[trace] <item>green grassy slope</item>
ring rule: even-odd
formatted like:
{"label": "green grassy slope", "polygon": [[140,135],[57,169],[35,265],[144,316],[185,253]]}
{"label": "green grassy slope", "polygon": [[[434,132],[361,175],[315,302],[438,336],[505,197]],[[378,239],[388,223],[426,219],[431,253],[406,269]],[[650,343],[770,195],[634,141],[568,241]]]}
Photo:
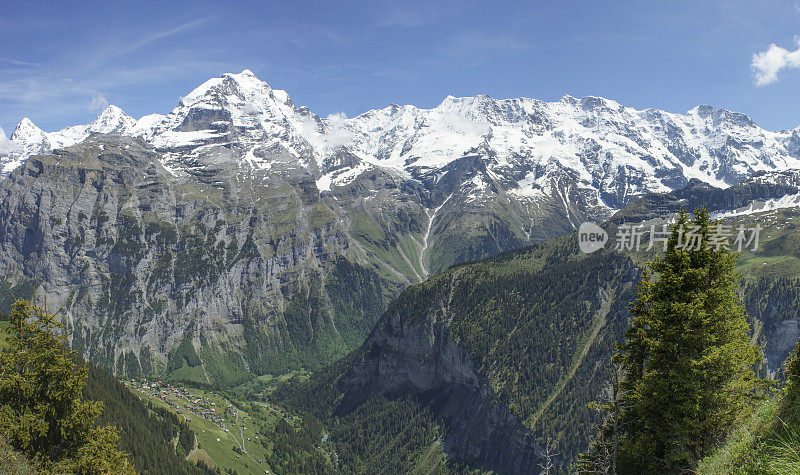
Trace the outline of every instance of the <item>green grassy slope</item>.
{"label": "green grassy slope", "polygon": [[[786,475],[800,473],[800,381],[798,381],[798,360],[787,365],[788,382],[774,397],[763,402],[750,413],[743,414],[738,426],[729,436],[727,441],[712,455],[702,460],[697,470],[698,474],[720,475],[725,474],[765,474]],[[796,347],[794,358],[797,358],[800,347]]]}

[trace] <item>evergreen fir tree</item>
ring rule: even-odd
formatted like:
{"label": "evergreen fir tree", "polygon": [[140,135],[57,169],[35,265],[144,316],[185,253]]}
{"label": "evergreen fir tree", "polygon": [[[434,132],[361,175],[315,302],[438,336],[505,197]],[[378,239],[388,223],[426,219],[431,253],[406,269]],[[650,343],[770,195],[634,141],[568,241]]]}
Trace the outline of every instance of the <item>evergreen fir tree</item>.
{"label": "evergreen fir tree", "polygon": [[592,402],[588,406],[601,414],[601,422],[597,427],[597,434],[589,446],[587,451],[579,454],[575,462],[575,471],[581,474],[617,474],[617,465],[619,446],[619,440],[622,432],[620,417],[623,409],[621,405],[623,399],[620,393],[620,383],[622,372],[619,365],[615,365],[611,378],[603,389],[598,400]]}
{"label": "evergreen fir tree", "polygon": [[693,220],[683,210],[674,226],[664,255],[650,262],[639,287],[637,300],[632,307],[633,322],[615,359],[622,366],[625,376],[621,384],[621,431],[618,467],[621,472],[647,472],[674,473],[692,469],[700,459],[722,442],[737,416],[746,409],[758,385],[753,368],[760,359],[759,349],[751,344],[744,309],[737,296],[740,275],[735,269],[737,256],[727,247],[714,245],[713,235],[720,224],[712,223],[705,208],[699,207]]}
{"label": "evergreen fir tree", "polygon": [[0,434],[6,437],[9,443],[36,463],[41,472],[90,474],[111,473],[133,473],[126,455],[117,449],[118,432],[115,427],[98,427],[95,422],[102,409],[102,403],[86,401],[82,398],[82,390],[86,381],[87,367],[78,364],[79,358],[75,352],[68,349],[60,323],[43,309],[27,301],[19,300],[14,304],[10,319],[10,336],[7,340],[7,346],[0,354]]}

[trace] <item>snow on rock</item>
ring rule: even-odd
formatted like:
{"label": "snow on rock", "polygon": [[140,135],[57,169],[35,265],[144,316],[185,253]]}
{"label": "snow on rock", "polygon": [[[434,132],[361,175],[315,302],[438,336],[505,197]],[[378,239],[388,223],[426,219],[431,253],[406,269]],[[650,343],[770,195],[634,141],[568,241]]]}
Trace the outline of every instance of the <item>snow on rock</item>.
{"label": "snow on rock", "polygon": [[733,210],[720,211],[712,214],[712,219],[720,219],[732,217],[744,216],[759,213],[779,210],[780,209],[800,207],[800,194],[790,194],[779,198],[764,200],[754,200],[746,206]]}
{"label": "snow on rock", "polygon": [[[22,149],[22,153],[17,157],[18,166],[26,156],[47,153],[53,149],[66,147],[74,145],[84,140],[93,133],[129,135],[134,128],[136,121],[125,114],[119,107],[111,105],[106,108],[91,124],[72,126],[63,129],[59,131],[47,133],[38,128],[30,119],[24,118],[19,124],[12,135],[11,141],[15,143]],[[14,169],[3,163],[4,174]]]}
{"label": "snow on rock", "polygon": [[[93,123],[46,134],[25,118],[10,139],[23,150],[13,159],[1,158],[5,174],[28,155],[74,144],[94,133],[115,133],[140,137],[171,157],[174,164],[217,146],[234,147],[234,157],[253,166],[265,169],[268,160],[251,152],[256,147],[281,150],[295,158],[314,177],[320,191],[347,184],[365,171],[378,166],[406,178],[442,175],[455,160],[477,156],[494,183],[501,183],[509,195],[529,201],[556,195],[565,200],[565,189],[578,190],[598,206],[613,210],[646,193],[666,191],[682,187],[693,177],[717,187],[727,187],[757,173],[800,168],[800,129],[777,132],[763,130],[743,114],[701,104],[682,115],[653,109],[637,110],[608,99],[590,96],[579,99],[568,95],[551,103],[529,98],[496,99],[483,95],[460,98],[449,96],[431,110],[394,104],[350,118],[338,113],[322,119],[304,107],[295,107],[286,91],[273,89],[249,70],[210,79],[185,95],[168,115],[148,114],[137,121],[110,105]],[[492,190],[483,179],[470,174],[467,179],[473,199]]]}
{"label": "snow on rock", "polygon": [[11,142],[15,143],[21,150],[23,155],[28,156],[33,154],[49,152],[51,148],[47,134],[34,124],[28,117],[22,119],[12,134],[11,138]]}

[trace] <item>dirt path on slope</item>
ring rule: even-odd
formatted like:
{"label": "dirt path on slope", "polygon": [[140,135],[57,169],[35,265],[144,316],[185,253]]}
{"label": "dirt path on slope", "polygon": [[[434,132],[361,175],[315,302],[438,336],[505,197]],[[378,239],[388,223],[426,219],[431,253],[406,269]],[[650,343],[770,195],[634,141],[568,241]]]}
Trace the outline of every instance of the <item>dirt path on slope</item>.
{"label": "dirt path on slope", "polygon": [[607,287],[601,290],[601,304],[600,308],[595,315],[594,321],[588,337],[579,355],[575,360],[567,373],[560,379],[547,399],[539,408],[533,417],[530,426],[532,430],[535,427],[541,417],[553,402],[561,393],[567,384],[572,380],[596,339],[600,332],[607,322],[607,316],[610,311],[612,301],[614,300],[615,294],[614,289]]}

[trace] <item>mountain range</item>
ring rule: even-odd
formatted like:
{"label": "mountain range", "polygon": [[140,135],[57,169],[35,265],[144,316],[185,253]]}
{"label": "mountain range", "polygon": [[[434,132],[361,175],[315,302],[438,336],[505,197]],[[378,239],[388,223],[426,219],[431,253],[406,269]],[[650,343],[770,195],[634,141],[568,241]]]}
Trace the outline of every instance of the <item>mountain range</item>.
{"label": "mountain range", "polygon": [[[653,109],[637,110],[604,98],[566,96],[554,103],[525,98],[497,100],[486,96],[448,98],[432,109],[393,105],[349,118],[339,115],[320,117],[246,71],[210,79],[186,95],[169,114],[133,118],[111,105],[92,123],[46,133],[24,118],[10,136],[15,148],[1,157],[0,266],[4,288],[20,293],[36,289],[63,310],[75,343],[85,349],[86,356],[126,374],[161,374],[166,370],[180,378],[222,383],[258,374],[317,367],[359,346],[390,301],[404,288],[458,264],[568,233],[584,220],[602,221],[640,197],[679,190],[694,180],[723,189],[754,176],[800,168],[800,129],[776,132],[764,130],[743,114],[701,105],[681,115]],[[178,348],[191,348],[200,358],[186,357]]]}
{"label": "mountain range", "polygon": [[[366,172],[377,171],[420,185],[428,195],[422,204],[430,211],[444,203],[446,196],[441,189],[464,196],[467,201],[497,200],[498,195],[522,208],[520,214],[533,219],[514,230],[528,238],[537,235],[536,217],[540,214],[527,208],[563,207],[563,220],[574,221],[585,216],[606,216],[646,193],[670,191],[684,186],[692,177],[719,187],[730,186],[759,171],[782,170],[800,167],[800,128],[776,133],[762,129],[744,114],[702,105],[680,115],[653,109],[637,110],[607,99],[592,96],[581,99],[565,96],[555,103],[526,98],[497,100],[486,96],[459,98],[448,96],[439,106],[429,109],[394,105],[350,118],[335,114],[322,119],[305,107],[295,107],[286,91],[276,90],[247,71],[211,79],[186,95],[168,115],[152,114],[135,121],[116,106],[108,106],[91,124],[73,126],[46,134],[25,117],[15,129],[10,140],[19,147],[0,161],[4,175],[18,166],[24,158],[80,143],[94,133],[138,137],[162,155],[161,163],[174,174],[191,173],[201,159],[222,146],[233,153],[227,159],[244,168],[272,170],[296,166],[312,177],[320,194],[347,185]],[[459,183],[439,183],[466,156],[477,160]],[[271,155],[285,153],[287,163]]]}
{"label": "mountain range", "polygon": [[[609,378],[609,358],[628,324],[628,308],[643,265],[653,253],[578,252],[573,233],[583,221],[601,222],[610,234],[622,223],[661,224],[678,210],[703,204],[728,226],[759,223],[764,229],[761,251],[741,254],[742,297],[765,358],[761,373],[775,375],[800,336],[800,239],[800,130],[765,131],[743,114],[701,105],[683,114],[628,108],[606,98],[566,96],[554,103],[532,99],[448,98],[432,109],[393,105],[349,118],[339,114],[321,118],[246,71],[211,79],[186,95],[168,115],[151,114],[137,120],[111,105],[92,123],[46,133],[24,118],[11,135],[12,148],[0,156],[0,314],[18,297],[44,296],[70,331],[70,341],[86,358],[119,374],[251,391],[262,386],[261,376],[313,370],[309,381],[279,388],[275,399],[321,420],[346,467],[377,466],[401,452],[417,467],[443,466],[445,458],[470,467],[517,473],[531,473],[542,461],[543,440],[556,439],[565,464],[585,447],[596,417],[587,406]],[[371,460],[358,433],[387,436],[389,451]],[[422,422],[424,438],[388,414],[398,408]]]}

